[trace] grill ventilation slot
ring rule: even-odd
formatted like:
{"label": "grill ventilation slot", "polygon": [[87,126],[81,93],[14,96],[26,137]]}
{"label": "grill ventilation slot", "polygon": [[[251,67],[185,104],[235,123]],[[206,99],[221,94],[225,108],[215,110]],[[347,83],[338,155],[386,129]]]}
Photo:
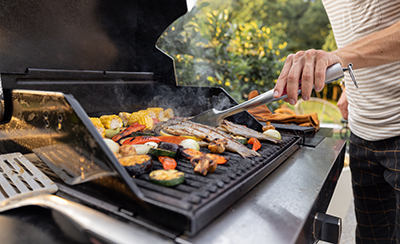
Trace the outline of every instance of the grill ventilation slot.
{"label": "grill ventilation slot", "polygon": [[16,201],[20,199],[42,194],[49,194],[58,190],[58,187],[45,175],[39,170],[27,159],[20,153],[13,153],[7,154],[0,155],[0,200],[4,206],[6,201]]}

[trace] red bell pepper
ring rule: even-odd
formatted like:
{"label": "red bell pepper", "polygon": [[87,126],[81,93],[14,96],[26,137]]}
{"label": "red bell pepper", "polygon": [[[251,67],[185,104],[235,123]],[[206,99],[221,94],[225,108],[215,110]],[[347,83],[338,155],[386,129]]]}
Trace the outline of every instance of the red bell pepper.
{"label": "red bell pepper", "polygon": [[146,126],[138,123],[134,123],[128,127],[121,132],[119,133],[113,137],[112,138],[113,141],[117,142],[121,139],[127,136],[128,136],[134,132],[145,130]]}
{"label": "red bell pepper", "polygon": [[147,142],[154,142],[158,143],[162,141],[161,140],[159,137],[153,136],[139,136],[135,137],[129,138],[125,140],[124,140],[122,144],[129,144],[133,145],[134,144],[145,144]]}

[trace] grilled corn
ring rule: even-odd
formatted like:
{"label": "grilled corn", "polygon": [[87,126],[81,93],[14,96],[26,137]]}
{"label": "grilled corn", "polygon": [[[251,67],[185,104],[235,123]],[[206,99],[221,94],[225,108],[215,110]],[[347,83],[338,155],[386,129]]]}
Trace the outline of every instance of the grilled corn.
{"label": "grilled corn", "polygon": [[146,110],[140,110],[140,111],[132,113],[129,118],[128,123],[130,125],[134,123],[138,123],[146,126],[147,129],[151,129],[154,123],[153,119],[150,116],[148,111]]}
{"label": "grilled corn", "polygon": [[174,113],[172,109],[170,108],[167,109],[162,112],[164,113],[160,113],[159,119],[160,121],[164,121],[168,120],[172,118],[174,118]]}
{"label": "grilled corn", "polygon": [[119,116],[115,115],[104,115],[100,117],[100,120],[103,125],[105,129],[116,129],[122,127],[123,125],[122,119]]}
{"label": "grilled corn", "polygon": [[121,112],[120,111],[119,116],[121,119],[123,123],[123,124],[125,127],[128,126],[129,118],[131,114],[132,113],[125,112]]}
{"label": "grilled corn", "polygon": [[105,137],[105,130],[104,126],[101,122],[99,118],[95,117],[90,117],[90,119],[94,125],[96,129],[101,135],[103,137]]}
{"label": "grilled corn", "polygon": [[160,120],[160,114],[162,118],[163,117],[164,109],[160,107],[149,107],[151,108],[147,108],[147,110],[149,113],[149,114],[152,118]]}

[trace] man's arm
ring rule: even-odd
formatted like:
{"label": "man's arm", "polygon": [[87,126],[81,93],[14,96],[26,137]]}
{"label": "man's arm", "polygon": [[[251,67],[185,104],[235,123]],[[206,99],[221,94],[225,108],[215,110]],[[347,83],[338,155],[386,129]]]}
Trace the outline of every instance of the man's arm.
{"label": "man's arm", "polygon": [[337,103],[337,107],[338,107],[341,113],[343,118],[347,120],[348,118],[348,103],[345,91],[345,89],[343,89],[342,93]]}
{"label": "man's arm", "polygon": [[274,98],[280,98],[286,86],[288,97],[284,100],[293,105],[297,102],[297,93],[299,80],[302,79],[302,96],[303,100],[309,100],[313,87],[316,91],[320,91],[324,88],[325,72],[328,66],[339,62],[343,67],[347,67],[348,63],[352,63],[354,69],[375,66],[394,62],[400,60],[400,21],[390,27],[379,32],[372,34],[350,44],[345,47],[336,50],[332,52],[327,52],[320,50],[314,50],[300,51],[295,54],[288,55],[275,87]]}

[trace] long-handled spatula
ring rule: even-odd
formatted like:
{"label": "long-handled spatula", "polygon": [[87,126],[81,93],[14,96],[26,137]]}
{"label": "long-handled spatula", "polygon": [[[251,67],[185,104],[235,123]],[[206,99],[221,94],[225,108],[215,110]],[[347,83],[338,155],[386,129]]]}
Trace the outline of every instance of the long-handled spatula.
{"label": "long-handled spatula", "polygon": [[[273,95],[274,90],[273,89],[252,99],[222,111],[220,111],[214,108],[201,113],[192,118],[191,121],[211,126],[218,126],[223,119],[230,116],[249,109],[268,103],[287,98],[287,95],[284,95],[279,98],[274,98]],[[327,84],[337,80],[344,76],[343,70],[348,70],[348,68],[343,69],[339,63],[337,63],[327,68],[326,73],[325,80],[325,84]],[[348,66],[351,72],[351,65]],[[301,85],[298,92],[300,93],[301,89]]]}

